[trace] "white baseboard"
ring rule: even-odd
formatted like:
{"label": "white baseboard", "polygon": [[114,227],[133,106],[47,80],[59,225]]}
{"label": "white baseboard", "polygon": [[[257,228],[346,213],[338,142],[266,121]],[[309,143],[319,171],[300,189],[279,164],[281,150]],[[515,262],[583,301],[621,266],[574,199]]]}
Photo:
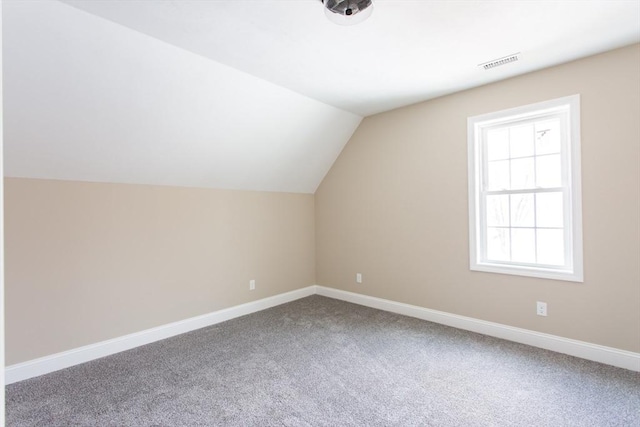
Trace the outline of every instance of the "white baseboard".
{"label": "white baseboard", "polygon": [[304,288],[266,298],[168,324],[108,340],[6,367],[5,372],[5,384],[9,384],[69,367],[127,350],[225,321],[269,308],[315,294],[315,285]]}
{"label": "white baseboard", "polygon": [[316,285],[315,293],[324,296],[390,312],[400,314],[495,337],[553,351],[634,371],[640,371],[640,353],[632,352],[533,331],[448,313],[374,297]]}
{"label": "white baseboard", "polygon": [[558,352],[606,364],[640,372],[640,354],[603,346],[462,316],[360,294],[315,285],[221,310],[82,347],[9,366],[5,370],[5,383],[9,384],[45,374],[127,350],[266,309],[315,294],[458,328]]}

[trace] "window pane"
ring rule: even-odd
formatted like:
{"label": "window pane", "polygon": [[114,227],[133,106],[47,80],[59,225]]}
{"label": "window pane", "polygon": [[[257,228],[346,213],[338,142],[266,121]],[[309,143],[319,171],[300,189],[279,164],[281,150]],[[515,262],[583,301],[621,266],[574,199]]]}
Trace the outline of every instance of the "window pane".
{"label": "window pane", "polygon": [[559,192],[554,192],[552,193],[540,193],[536,195],[536,211],[537,227],[563,227],[564,220],[563,219],[563,193]]}
{"label": "window pane", "polygon": [[510,157],[512,158],[530,156],[534,156],[534,127],[531,123],[530,125],[519,126],[510,128]]}
{"label": "window pane", "polygon": [[537,259],[539,264],[558,265],[564,265],[564,253],[563,230],[559,230],[537,229]]}
{"label": "window pane", "polygon": [[487,227],[487,259],[495,261],[510,261],[510,253],[509,230],[508,228],[499,228]]}
{"label": "window pane", "polygon": [[535,263],[536,259],[535,230],[531,229],[512,229],[511,252],[512,261],[516,262]]}
{"label": "window pane", "polygon": [[536,155],[555,153],[560,153],[561,146],[560,141],[560,121],[556,119],[539,122],[535,124],[536,140],[535,144],[536,148]]}
{"label": "window pane", "polygon": [[509,132],[508,128],[503,128],[505,129],[491,130],[487,131],[487,152],[488,160],[496,160],[509,158]]}
{"label": "window pane", "polygon": [[494,195],[492,196],[487,196],[486,208],[487,210],[487,226],[509,226],[509,195]]}
{"label": "window pane", "polygon": [[550,188],[562,186],[561,163],[559,154],[555,155],[548,155],[536,157],[536,174],[537,186],[543,188]]}
{"label": "window pane", "polygon": [[581,197],[572,197],[580,187],[579,94],[467,118],[469,181],[469,249],[471,270],[540,277],[563,280],[583,281]]}
{"label": "window pane", "polygon": [[520,189],[533,188],[534,184],[534,159],[532,158],[515,159],[511,161],[511,189]]}
{"label": "window pane", "polygon": [[488,163],[488,184],[487,186],[489,190],[500,190],[509,189],[509,163],[508,159],[503,161],[494,161]]}
{"label": "window pane", "polygon": [[511,227],[534,227],[535,224],[534,219],[534,194],[513,194],[511,197]]}

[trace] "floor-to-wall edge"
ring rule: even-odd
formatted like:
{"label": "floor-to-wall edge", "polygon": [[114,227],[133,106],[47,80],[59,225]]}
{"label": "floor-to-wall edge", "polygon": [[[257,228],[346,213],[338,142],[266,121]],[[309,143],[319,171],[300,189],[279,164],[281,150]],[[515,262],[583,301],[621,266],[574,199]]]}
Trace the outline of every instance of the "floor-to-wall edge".
{"label": "floor-to-wall edge", "polygon": [[315,294],[315,285],[303,288],[209,313],[108,340],[9,366],[5,368],[6,385],[49,373],[127,350],[198,329],[219,323],[309,296]]}
{"label": "floor-to-wall edge", "polygon": [[377,309],[417,318],[453,327],[553,351],[634,371],[640,372],[640,354],[627,351],[500,324],[365,295],[318,285],[303,288],[161,326],[101,342],[5,367],[6,385],[49,373],[181,334],[253,313],[315,294]]}
{"label": "floor-to-wall edge", "polygon": [[538,332],[439,311],[365,295],[317,285],[314,290],[316,294],[365,306],[421,319],[453,327],[553,351],[634,371],[640,372],[640,353],[632,352]]}

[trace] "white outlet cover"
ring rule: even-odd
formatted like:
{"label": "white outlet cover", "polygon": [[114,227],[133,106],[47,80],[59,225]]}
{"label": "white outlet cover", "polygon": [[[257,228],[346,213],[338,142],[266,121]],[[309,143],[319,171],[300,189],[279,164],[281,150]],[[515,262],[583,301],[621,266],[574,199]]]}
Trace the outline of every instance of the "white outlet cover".
{"label": "white outlet cover", "polygon": [[544,302],[537,302],[537,315],[542,316],[547,316],[547,304]]}

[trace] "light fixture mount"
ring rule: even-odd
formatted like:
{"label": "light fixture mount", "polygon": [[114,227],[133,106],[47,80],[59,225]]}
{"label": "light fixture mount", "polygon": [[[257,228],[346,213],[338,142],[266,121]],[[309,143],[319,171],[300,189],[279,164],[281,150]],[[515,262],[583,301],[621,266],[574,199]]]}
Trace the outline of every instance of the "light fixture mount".
{"label": "light fixture mount", "polygon": [[325,11],[325,15],[333,22],[340,25],[351,25],[356,24],[365,20],[372,14],[373,8],[372,0],[320,0],[323,4]]}

